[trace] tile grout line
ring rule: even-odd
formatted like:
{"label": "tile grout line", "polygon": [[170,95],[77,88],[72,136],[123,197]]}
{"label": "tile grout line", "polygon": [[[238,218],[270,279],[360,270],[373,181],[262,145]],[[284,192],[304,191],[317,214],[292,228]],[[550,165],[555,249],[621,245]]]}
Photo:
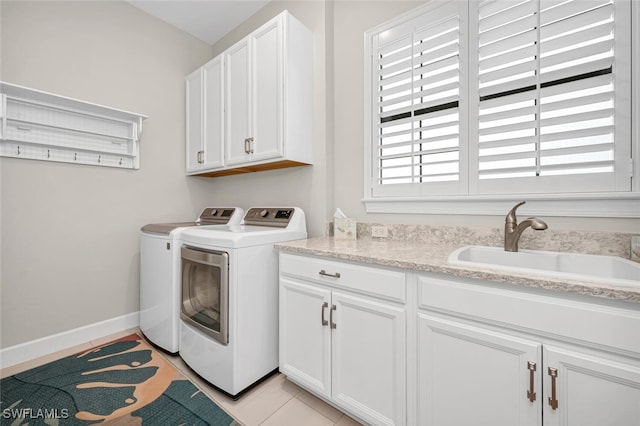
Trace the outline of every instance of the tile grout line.
{"label": "tile grout line", "polygon": [[[298,398],[297,398],[299,401],[305,405],[310,408],[333,424],[337,424],[333,420],[329,418],[319,411],[310,405],[305,402],[305,401]],[[342,419],[342,418],[344,415],[344,413],[343,412],[341,416],[338,420]],[[316,395],[310,394],[316,398],[318,398],[314,396]],[[325,401],[319,400],[323,402]]]}
{"label": "tile grout line", "polygon": [[285,405],[286,405],[292,400],[296,397],[295,396],[291,396],[291,398],[290,398],[275,411],[265,419],[258,424],[260,425],[264,425],[267,421],[281,410],[283,409]]}

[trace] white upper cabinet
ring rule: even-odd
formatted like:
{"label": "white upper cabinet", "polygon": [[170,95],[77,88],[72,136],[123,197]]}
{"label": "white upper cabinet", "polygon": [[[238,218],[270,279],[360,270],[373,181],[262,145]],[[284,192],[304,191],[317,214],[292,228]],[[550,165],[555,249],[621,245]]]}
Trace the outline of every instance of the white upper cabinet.
{"label": "white upper cabinet", "polygon": [[[209,158],[208,151],[224,152],[219,161],[206,161],[198,167],[189,168],[194,149],[199,146],[187,137],[187,173],[212,177],[233,174],[312,164],[312,33],[286,11],[268,22],[228,49],[211,62],[218,61],[222,67],[220,71],[222,84],[220,91],[210,90],[205,76],[202,104],[210,106],[204,110],[202,138],[210,137],[214,132],[216,142],[211,141],[211,146],[201,143],[200,159]],[[190,118],[189,107],[189,76],[187,82],[187,128],[198,120]],[[217,143],[219,134],[225,142]]]}
{"label": "white upper cabinet", "polygon": [[284,16],[280,15],[225,52],[227,67],[226,91],[227,119],[226,158],[229,165],[283,157],[282,117],[283,105],[283,54],[284,46],[283,42]]}
{"label": "white upper cabinet", "polygon": [[203,134],[203,109],[202,100],[203,96],[202,89],[202,70],[201,68],[186,77],[186,168],[187,172],[194,172],[200,169],[203,162],[202,138]]}
{"label": "white upper cabinet", "polygon": [[223,97],[223,89],[224,69],[222,56],[218,56],[191,74],[186,79],[186,110],[187,124],[186,147],[187,173],[196,173],[206,170],[220,169],[224,166],[223,155],[223,114],[224,110]]}
{"label": "white upper cabinet", "polygon": [[226,159],[229,164],[237,164],[245,161],[249,158],[250,146],[249,140],[250,126],[250,95],[249,54],[249,38],[245,38],[223,54],[226,62],[227,77],[225,86],[226,126],[226,136],[225,141]]}

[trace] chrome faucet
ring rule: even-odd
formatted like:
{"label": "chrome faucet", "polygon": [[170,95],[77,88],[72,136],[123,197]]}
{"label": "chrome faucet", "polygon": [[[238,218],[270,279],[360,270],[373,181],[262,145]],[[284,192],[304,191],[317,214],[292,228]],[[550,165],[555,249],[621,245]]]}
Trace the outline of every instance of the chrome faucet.
{"label": "chrome faucet", "polygon": [[524,230],[529,227],[535,230],[545,230],[549,226],[543,221],[534,217],[527,219],[518,224],[516,214],[516,209],[526,203],[523,201],[514,206],[507,215],[505,219],[505,226],[504,249],[505,251],[514,252],[518,252],[518,243],[521,235]]}

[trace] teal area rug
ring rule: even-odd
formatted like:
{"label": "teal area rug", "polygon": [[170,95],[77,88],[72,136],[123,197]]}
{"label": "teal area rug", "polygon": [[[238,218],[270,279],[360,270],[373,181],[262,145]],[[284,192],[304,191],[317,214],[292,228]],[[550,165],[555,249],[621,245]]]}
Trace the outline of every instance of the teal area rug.
{"label": "teal area rug", "polygon": [[235,426],[239,424],[188,380],[166,359],[139,336],[134,334],[76,355],[70,356],[0,380],[0,425],[111,425],[192,425]]}

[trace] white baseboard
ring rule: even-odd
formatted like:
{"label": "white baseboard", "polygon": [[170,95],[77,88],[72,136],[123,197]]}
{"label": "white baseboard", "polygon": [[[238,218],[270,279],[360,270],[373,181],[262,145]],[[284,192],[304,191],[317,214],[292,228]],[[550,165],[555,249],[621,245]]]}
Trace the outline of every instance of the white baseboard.
{"label": "white baseboard", "polygon": [[0,368],[4,368],[54,353],[61,350],[82,344],[113,334],[139,326],[139,312],[135,312],[118,317],[41,338],[2,349],[0,349]]}

